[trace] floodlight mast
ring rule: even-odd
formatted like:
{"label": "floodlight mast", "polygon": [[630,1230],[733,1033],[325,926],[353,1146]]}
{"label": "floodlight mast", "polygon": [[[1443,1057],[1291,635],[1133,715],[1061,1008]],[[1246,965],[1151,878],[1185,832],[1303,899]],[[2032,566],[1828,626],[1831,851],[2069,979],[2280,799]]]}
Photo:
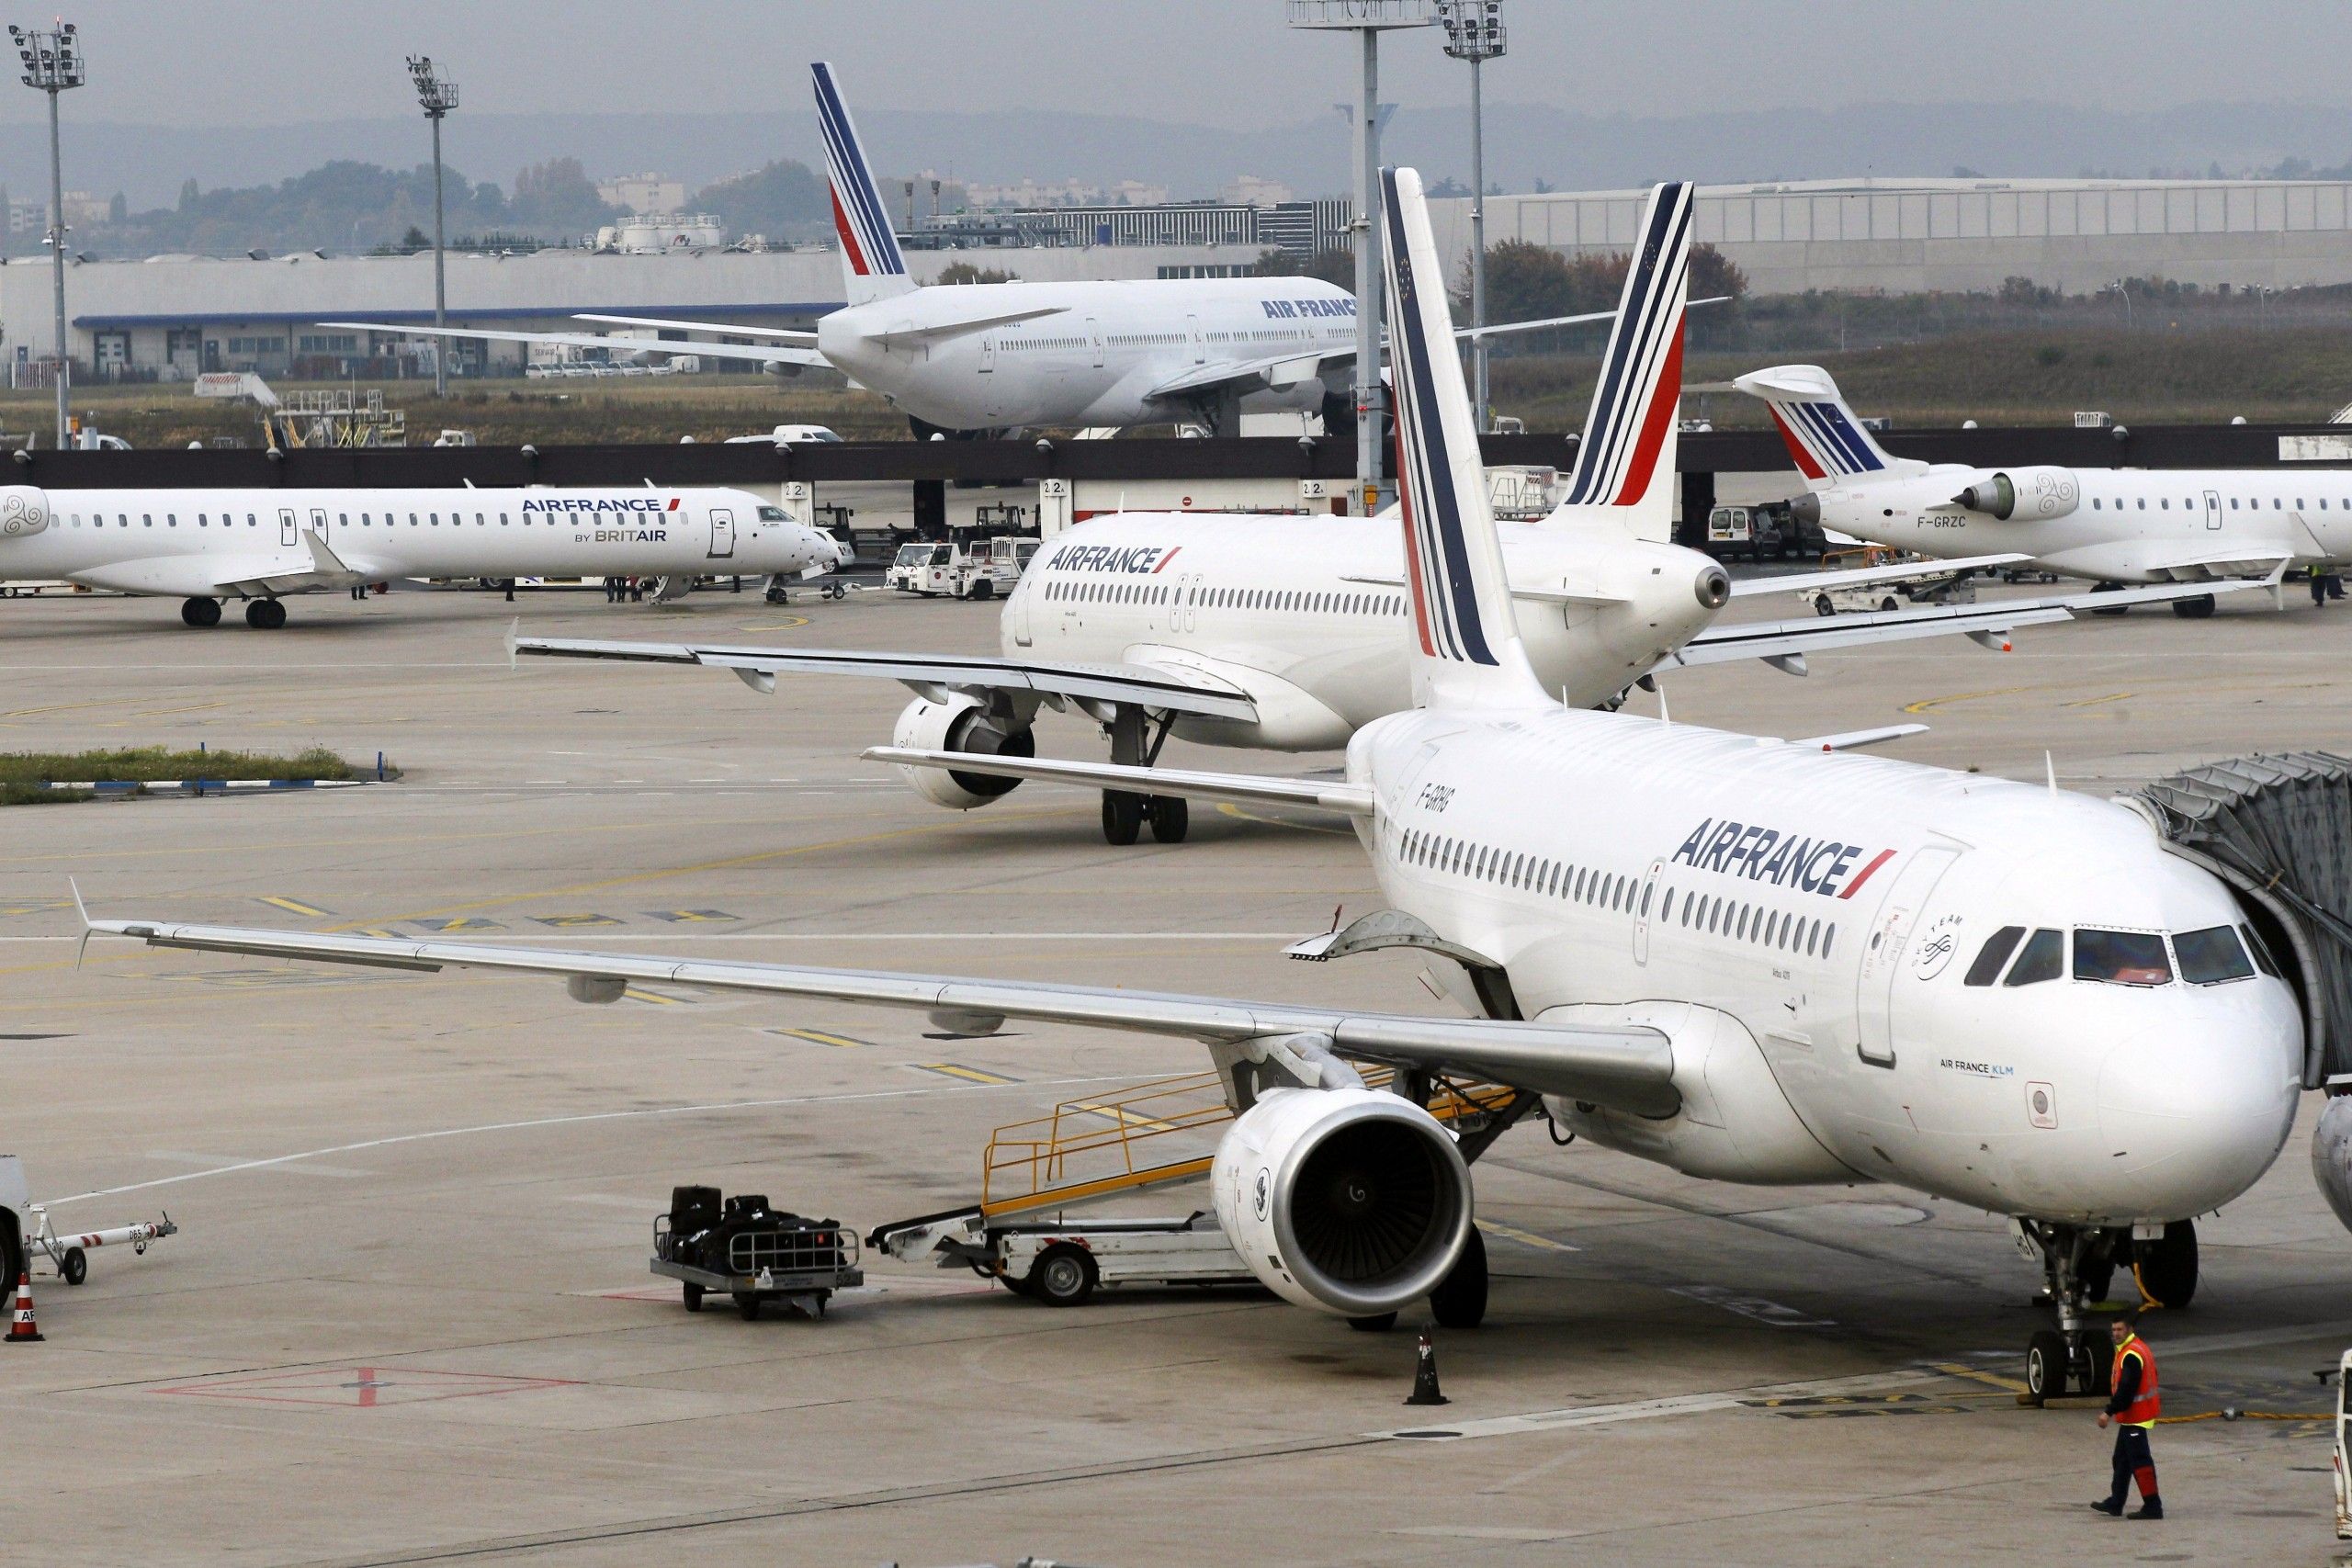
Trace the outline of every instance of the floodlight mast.
{"label": "floodlight mast", "polygon": [[67,228],[63,220],[59,100],[62,92],[84,85],[86,75],[76,25],[62,22],[54,29],[28,29],[11,26],[8,30],[24,67],[19,81],[48,95],[52,193],[48,242],[52,251],[56,349],[56,445],[62,449],[68,443],[71,366],[64,299],[64,262]]}
{"label": "floodlight mast", "polygon": [[[1500,17],[1501,0],[1438,0],[1441,22],[1447,38],[1445,52],[1470,64],[1472,113],[1471,298],[1474,328],[1484,328],[1487,323],[1485,295],[1486,247],[1484,220],[1482,66],[1485,61],[1504,55],[1508,38]],[[1481,434],[1490,427],[1488,340],[1482,333],[1473,338],[1475,419]]]}
{"label": "floodlight mast", "polygon": [[[434,260],[435,331],[446,331],[446,299],[443,169],[440,121],[459,104],[458,85],[436,73],[429,56],[411,56],[406,59],[421,107],[432,128],[435,201]],[[447,335],[435,336],[435,397],[447,398]]]}
{"label": "floodlight mast", "polygon": [[1286,0],[1286,21],[1295,28],[1359,33],[1363,91],[1352,113],[1356,214],[1353,225],[1358,326],[1354,399],[1358,418],[1357,493],[1363,513],[1375,510],[1379,494],[1381,431],[1385,400],[1381,375],[1382,303],[1380,231],[1375,215],[1380,210],[1378,140],[1380,118],[1377,86],[1377,37],[1384,30],[1430,26],[1436,18],[1430,0]]}

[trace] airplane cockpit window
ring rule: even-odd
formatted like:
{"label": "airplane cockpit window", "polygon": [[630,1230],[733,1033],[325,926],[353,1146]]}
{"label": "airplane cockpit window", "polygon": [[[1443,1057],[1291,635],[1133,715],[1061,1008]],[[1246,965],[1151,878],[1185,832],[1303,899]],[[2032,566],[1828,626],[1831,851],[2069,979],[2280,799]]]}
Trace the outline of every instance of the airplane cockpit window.
{"label": "airplane cockpit window", "polygon": [[2063,969],[2064,938],[2056,930],[2041,929],[2034,931],[2025,943],[2017,960],[2002,983],[2011,988],[2060,978]]}
{"label": "airplane cockpit window", "polygon": [[2024,928],[2007,925],[1989,936],[1965,975],[1964,986],[1980,987],[1991,986],[2024,935]]}
{"label": "airplane cockpit window", "polygon": [[2074,975],[2076,979],[2134,986],[2168,985],[2173,976],[2163,936],[2152,932],[2117,931],[2079,928],[2075,932]]}
{"label": "airplane cockpit window", "polygon": [[2241,924],[2238,929],[2256,964],[2264,974],[2274,978],[2284,978],[2267,945],[2250,925]]}
{"label": "airplane cockpit window", "polygon": [[2199,931],[2178,933],[2172,939],[2182,978],[2192,985],[2210,985],[2250,977],[2256,973],[2233,929],[2225,925]]}
{"label": "airplane cockpit window", "polygon": [[759,519],[765,522],[779,522],[786,520],[786,514],[780,508],[763,504],[756,508],[756,513]]}

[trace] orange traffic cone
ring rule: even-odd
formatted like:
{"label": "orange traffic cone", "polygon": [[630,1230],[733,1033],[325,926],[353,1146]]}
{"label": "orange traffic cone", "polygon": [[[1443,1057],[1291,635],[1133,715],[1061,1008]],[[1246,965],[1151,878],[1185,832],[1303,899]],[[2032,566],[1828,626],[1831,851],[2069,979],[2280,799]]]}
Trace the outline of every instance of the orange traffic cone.
{"label": "orange traffic cone", "polygon": [[28,1270],[21,1270],[11,1325],[5,1343],[11,1346],[41,1342],[44,1338],[37,1325]]}

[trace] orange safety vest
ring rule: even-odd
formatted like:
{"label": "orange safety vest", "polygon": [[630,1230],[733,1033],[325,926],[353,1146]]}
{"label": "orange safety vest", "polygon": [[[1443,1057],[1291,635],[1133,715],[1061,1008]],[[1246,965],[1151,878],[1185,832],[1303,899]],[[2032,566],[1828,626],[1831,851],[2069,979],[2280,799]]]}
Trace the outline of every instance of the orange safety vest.
{"label": "orange safety vest", "polygon": [[2125,1358],[2137,1357],[2141,1363],[2141,1377],[2133,1400],[2115,1417],[2119,1425],[2146,1427],[2154,1424],[2160,1410],[2157,1367],[2153,1353],[2143,1340],[2132,1334],[2117,1351],[2115,1365],[2119,1371]]}

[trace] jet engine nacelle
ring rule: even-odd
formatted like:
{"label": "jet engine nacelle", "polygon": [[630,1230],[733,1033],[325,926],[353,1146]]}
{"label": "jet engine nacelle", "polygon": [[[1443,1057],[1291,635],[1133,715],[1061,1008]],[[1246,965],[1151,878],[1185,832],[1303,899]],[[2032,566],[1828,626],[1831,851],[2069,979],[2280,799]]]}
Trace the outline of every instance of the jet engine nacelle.
{"label": "jet engine nacelle", "polygon": [[51,513],[43,491],[30,486],[0,487],[0,536],[22,536],[42,532],[50,525]]}
{"label": "jet engine nacelle", "polygon": [[[940,703],[919,697],[900,714],[894,730],[894,744],[900,748],[968,752],[987,756],[1034,757],[1034,733],[1030,728],[993,715],[987,703],[958,694]],[[955,771],[901,766],[897,769],[903,780],[925,799],[950,809],[967,810],[985,806],[1011,792],[1021,780]]]}
{"label": "jet engine nacelle", "polygon": [[1815,1138],[1793,1110],[1756,1039],[1736,1017],[1709,1007],[1663,1001],[1617,1005],[1579,1005],[1545,1010],[1541,1021],[1649,1026],[1668,1036],[1680,1108],[1669,1117],[1652,1118],[1555,1097],[1545,1097],[1554,1122],[1597,1144],[1657,1162],[1693,1177],[1753,1184],[1798,1184],[1852,1179],[1853,1174]]}
{"label": "jet engine nacelle", "polygon": [[1259,1280],[1294,1304],[1349,1317],[1370,1316],[1400,1309],[1428,1295],[1453,1267],[1467,1242],[1474,1207],[1469,1172],[1451,1135],[1426,1110],[1396,1095],[1362,1088],[1271,1089],[1238,1120],[1220,1143],[1211,1168],[1215,1211],[1228,1239]]}
{"label": "jet engine nacelle", "polygon": [[2316,1181],[2342,1224],[2352,1230],[2352,1095],[2335,1095],[2325,1101],[2313,1134],[2312,1159]]}
{"label": "jet engine nacelle", "polygon": [[1962,489],[1952,500],[1954,504],[2006,521],[2016,518],[2029,521],[2062,517],[2076,510],[2081,495],[2080,482],[2069,468],[2051,466],[2039,466],[1993,473]]}

